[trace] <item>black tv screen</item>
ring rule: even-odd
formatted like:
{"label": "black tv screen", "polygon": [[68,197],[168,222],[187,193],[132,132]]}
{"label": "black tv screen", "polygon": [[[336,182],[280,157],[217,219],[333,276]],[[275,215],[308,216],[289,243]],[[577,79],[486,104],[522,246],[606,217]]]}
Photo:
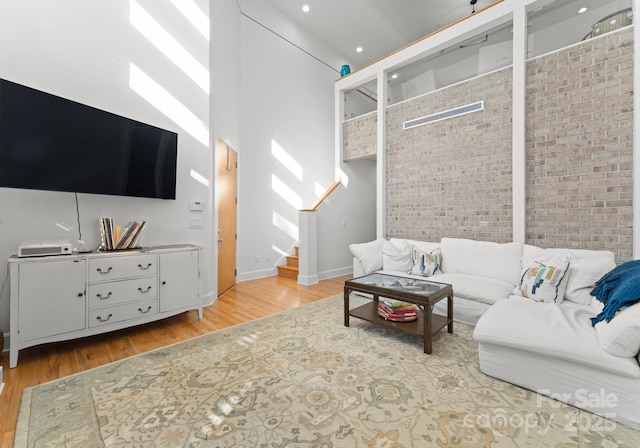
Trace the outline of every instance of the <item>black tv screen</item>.
{"label": "black tv screen", "polygon": [[171,199],[175,199],[177,150],[177,133],[166,130],[8,81],[0,79],[0,187]]}

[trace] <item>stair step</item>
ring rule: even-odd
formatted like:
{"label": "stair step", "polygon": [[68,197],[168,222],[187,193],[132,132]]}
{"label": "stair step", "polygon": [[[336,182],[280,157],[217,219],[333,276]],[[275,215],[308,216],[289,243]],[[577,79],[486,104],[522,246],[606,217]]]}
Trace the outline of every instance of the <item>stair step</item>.
{"label": "stair step", "polygon": [[299,257],[297,256],[287,256],[287,266],[291,267],[295,267],[298,268],[299,266]]}
{"label": "stair step", "polygon": [[278,276],[297,280],[299,271],[299,247],[295,245],[295,255],[287,255],[287,264],[277,266],[278,270]]}
{"label": "stair step", "polygon": [[297,280],[298,274],[298,269],[297,267],[285,266],[277,266],[278,270],[278,276],[281,277],[293,279]]}

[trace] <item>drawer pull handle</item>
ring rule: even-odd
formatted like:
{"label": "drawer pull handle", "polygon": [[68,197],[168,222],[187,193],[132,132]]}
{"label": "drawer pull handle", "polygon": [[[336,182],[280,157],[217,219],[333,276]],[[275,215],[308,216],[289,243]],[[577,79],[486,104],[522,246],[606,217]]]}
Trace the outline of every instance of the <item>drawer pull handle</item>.
{"label": "drawer pull handle", "polygon": [[105,318],[107,319],[103,319],[101,316],[97,316],[97,320],[99,320],[101,322],[107,322],[112,316],[112,314],[110,314]]}
{"label": "drawer pull handle", "polygon": [[97,271],[101,274],[107,274],[111,272],[112,268],[111,266],[105,271],[103,271],[102,268],[97,268]]}
{"label": "drawer pull handle", "polygon": [[148,306],[147,310],[145,311],[141,308],[138,309],[139,312],[143,314],[149,313],[152,308],[152,306]]}
{"label": "drawer pull handle", "polygon": [[153,287],[149,286],[148,286],[146,290],[143,290],[140,286],[138,289],[139,292],[142,293],[148,293],[151,289]]}
{"label": "drawer pull handle", "polygon": [[101,300],[105,300],[111,297],[112,293],[113,292],[107,292],[109,293],[105,296],[102,296],[102,294],[98,293],[95,295]]}
{"label": "drawer pull handle", "polygon": [[140,264],[138,264],[138,266],[141,270],[145,270],[149,269],[152,265],[153,264],[149,263],[146,266],[146,267]]}

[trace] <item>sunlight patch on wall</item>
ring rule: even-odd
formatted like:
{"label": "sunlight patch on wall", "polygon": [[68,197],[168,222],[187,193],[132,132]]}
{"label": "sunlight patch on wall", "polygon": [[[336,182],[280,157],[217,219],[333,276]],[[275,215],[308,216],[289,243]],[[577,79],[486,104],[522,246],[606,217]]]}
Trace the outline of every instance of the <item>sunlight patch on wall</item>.
{"label": "sunlight patch on wall", "polygon": [[210,40],[210,21],[206,14],[197,6],[193,0],[171,0],[172,4],[177,8],[208,41]]}
{"label": "sunlight patch on wall", "polygon": [[292,189],[276,176],[272,174],[272,189],[288,203],[297,210],[299,210],[303,208],[302,204],[303,202],[301,197],[296,193]]}
{"label": "sunlight patch on wall", "polygon": [[272,221],[274,226],[296,241],[298,240],[298,233],[299,229],[297,225],[296,225],[279,214],[275,211],[272,211],[273,215]]}
{"label": "sunlight patch on wall", "polygon": [[130,23],[139,31],[166,56],[201,88],[209,95],[209,71],[198,62],[184,47],[135,1],[130,0]]}
{"label": "sunlight patch on wall", "polygon": [[349,177],[341,168],[337,167],[336,170],[336,180],[341,182],[344,187],[348,189]]}
{"label": "sunlight patch on wall", "polygon": [[208,188],[210,186],[210,182],[207,178],[196,171],[192,169],[191,168],[190,175],[191,177],[203,185]]}
{"label": "sunlight patch on wall", "polygon": [[274,245],[272,245],[272,250],[277,253],[281,255],[282,257],[286,257],[288,255],[285,251]]}
{"label": "sunlight patch on wall", "polygon": [[62,223],[57,222],[59,223],[54,224],[61,229],[67,232],[69,232],[73,230],[73,227],[69,225]]}
{"label": "sunlight patch on wall", "polygon": [[209,146],[209,133],[207,125],[195,115],[179,101],[158,84],[134,64],[130,62],[130,78],[129,82],[130,88],[137,93],[192,136],[201,143],[207,147]]}
{"label": "sunlight patch on wall", "polygon": [[271,146],[271,152],[274,157],[289,171],[299,180],[303,181],[303,168],[288,152],[283,149],[279,143],[272,139]]}
{"label": "sunlight patch on wall", "polygon": [[314,189],[316,197],[320,198],[327,190],[328,189],[324,187],[317,182],[315,182]]}

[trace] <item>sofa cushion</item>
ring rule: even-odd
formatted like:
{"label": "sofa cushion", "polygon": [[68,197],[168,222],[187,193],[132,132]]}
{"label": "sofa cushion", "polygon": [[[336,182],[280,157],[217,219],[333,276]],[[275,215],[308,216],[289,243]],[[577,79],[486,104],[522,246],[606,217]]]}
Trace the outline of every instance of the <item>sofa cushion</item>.
{"label": "sofa cushion", "polygon": [[385,239],[378,239],[373,241],[364,243],[350,244],[349,248],[352,253],[360,263],[366,275],[383,268],[383,246],[385,242]]}
{"label": "sofa cushion", "polygon": [[396,238],[390,238],[389,240],[395,247],[402,248],[406,245],[415,246],[424,251],[429,252],[441,247],[440,242],[429,242],[410,239]]}
{"label": "sofa cushion", "polygon": [[442,238],[442,250],[443,260],[441,269],[443,273],[462,273],[499,280],[511,283],[512,289],[519,283],[522,267],[521,261],[522,257],[522,244],[517,242],[501,244],[493,242],[477,241],[468,239]]}
{"label": "sofa cushion", "polygon": [[600,344],[605,351],[615,356],[624,357],[633,357],[638,355],[640,351],[640,303],[624,308],[618,311],[610,322],[602,321],[598,322],[595,326],[597,337]]}
{"label": "sofa cushion", "polygon": [[567,281],[567,272],[569,268],[569,261],[565,259],[546,264],[538,262],[534,262],[524,268],[521,278],[520,285],[513,290],[513,294],[528,298],[537,302],[544,303],[561,303],[564,297]]}
{"label": "sofa cushion", "polygon": [[398,271],[407,272],[412,269],[414,262],[412,256],[412,246],[411,246],[405,242],[404,246],[399,247],[386,240],[383,245],[382,258],[382,269],[386,271]]}
{"label": "sofa cushion", "polygon": [[576,249],[544,249],[530,245],[525,245],[523,249],[523,264],[525,265],[532,261],[539,261],[543,263],[560,255],[568,258],[570,262],[564,298],[566,300],[588,306],[591,302],[591,292],[595,286],[595,282],[616,266],[613,252],[607,251]]}
{"label": "sofa cushion", "polygon": [[513,285],[505,281],[465,274],[455,273],[436,274],[428,279],[435,282],[452,284],[454,296],[487,304],[492,304],[502,299],[506,299],[510,294],[513,289]]}
{"label": "sofa cushion", "polygon": [[567,302],[543,306],[523,297],[512,295],[506,300],[499,301],[490,307],[480,318],[474,331],[474,337],[478,342],[513,348],[551,358],[561,359],[634,378],[640,378],[640,367],[634,357],[625,358],[614,356],[602,349],[589,319],[594,315],[593,307]]}
{"label": "sofa cushion", "polygon": [[412,263],[411,274],[420,275],[427,277],[434,275],[440,269],[442,258],[441,249],[437,248],[429,252],[426,251],[414,245],[412,248]]}

